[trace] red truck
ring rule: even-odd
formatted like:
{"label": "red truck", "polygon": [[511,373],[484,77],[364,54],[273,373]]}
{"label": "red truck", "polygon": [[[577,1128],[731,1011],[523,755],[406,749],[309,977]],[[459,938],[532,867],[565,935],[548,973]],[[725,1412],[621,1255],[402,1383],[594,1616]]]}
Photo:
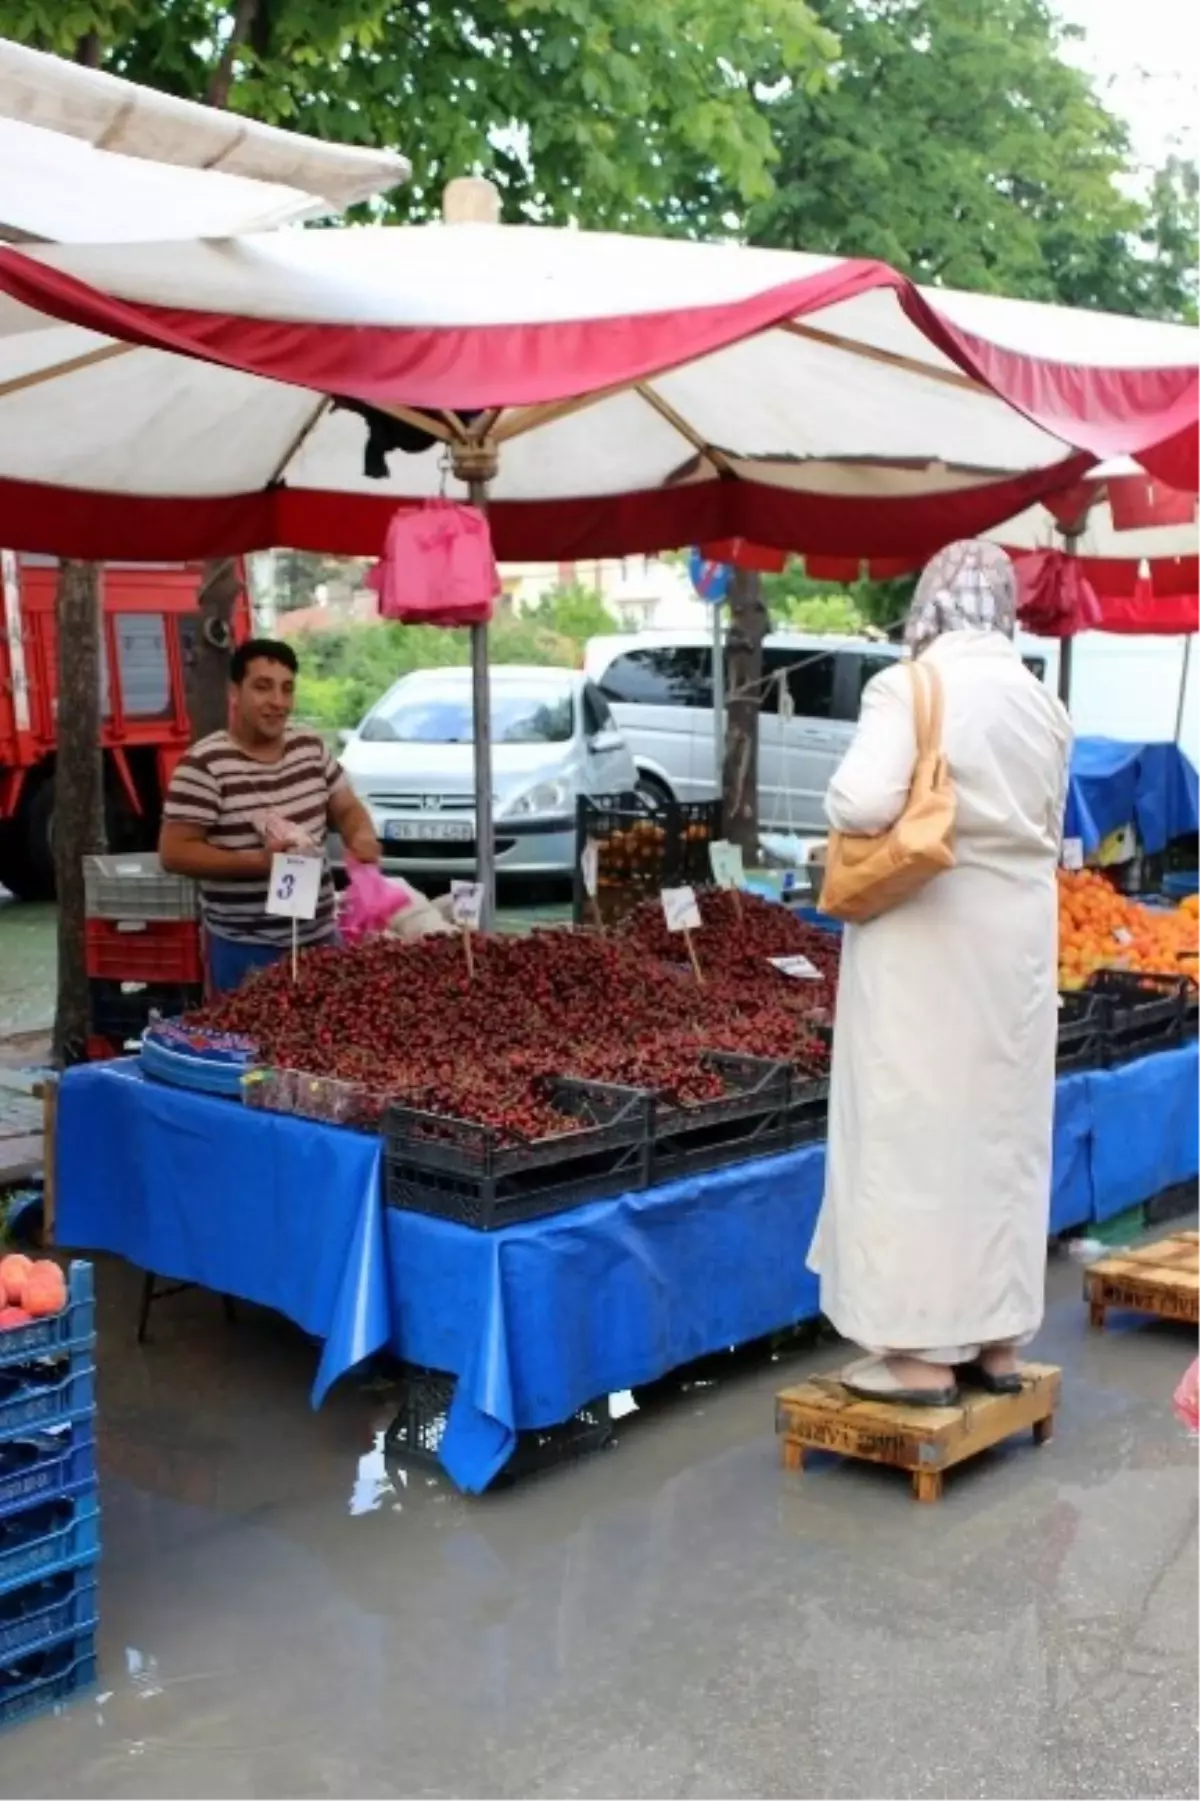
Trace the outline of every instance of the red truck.
{"label": "red truck", "polygon": [[[101,568],[103,752],[107,834],[112,849],[152,848],[156,841],[162,800],[172,771],[190,741],[185,682],[200,623],[196,602],[203,573],[199,565],[110,563]],[[0,882],[21,899],[46,898],[54,893],[53,834],[57,680],[55,602],[58,568],[54,559],[0,550],[3,619],[0,623]],[[235,637],[246,635],[246,619],[238,618]]]}

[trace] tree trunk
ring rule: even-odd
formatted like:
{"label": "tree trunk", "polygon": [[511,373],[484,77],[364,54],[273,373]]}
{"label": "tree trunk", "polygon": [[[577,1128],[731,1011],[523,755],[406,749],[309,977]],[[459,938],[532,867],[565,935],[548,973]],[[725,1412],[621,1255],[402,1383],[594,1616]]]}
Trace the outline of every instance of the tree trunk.
{"label": "tree trunk", "polygon": [[186,672],[187,705],[193,741],[225,727],[228,721],[229,660],[233,642],[232,621],[242,585],[237,559],[229,557],[206,562],[198,604],[198,623],[193,654]]}
{"label": "tree trunk", "polygon": [[225,40],[218,64],[211,76],[206,96],[206,104],[221,111],[227,107],[238,52],[249,39],[258,19],[260,0],[237,0],[232,25],[228,36]]}
{"label": "tree trunk", "polygon": [[103,770],[100,752],[101,710],[100,660],[101,614],[97,565],[64,560],[61,565],[56,597],[57,681],[54,852],[58,904],[57,925],[58,972],[54,1043],[54,1057],[62,1067],[84,1059],[89,1022],[89,997],[85,958],[85,905],[83,857],[104,850]]}
{"label": "tree trunk", "polygon": [[769,622],[758,573],[735,568],[730,590],[730,616],[726,642],[728,681],[723,789],[724,833],[729,840],[741,846],[746,867],[759,862],[758,821],[758,731],[763,661],[762,646]]}

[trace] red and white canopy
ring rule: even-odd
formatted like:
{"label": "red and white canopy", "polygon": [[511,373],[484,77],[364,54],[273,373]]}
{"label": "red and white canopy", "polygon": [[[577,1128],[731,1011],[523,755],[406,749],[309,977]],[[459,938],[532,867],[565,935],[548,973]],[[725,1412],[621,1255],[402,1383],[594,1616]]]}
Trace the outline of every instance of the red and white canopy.
{"label": "red and white canopy", "polygon": [[1159,483],[1130,459],[1116,459],[1093,470],[1084,481],[1046,500],[988,533],[1021,562],[1069,553],[1072,564],[1089,587],[1100,612],[1094,629],[1123,634],[1175,635],[1200,631],[1200,533],[1197,497]]}
{"label": "red and white canopy", "polygon": [[817,556],[915,560],[952,537],[978,533],[1081,477],[1097,459],[1126,453],[1179,487],[1196,487],[1197,334],[1188,328],[914,287],[884,265],[753,249],[535,228],[461,225],[274,234],[231,241],[0,250],[0,543],[77,555],[195,556],[279,544],[351,552],[374,551],[397,504],[455,490],[441,445],[391,453],[386,481],[364,475],[365,422],[331,396],[380,409],[401,432],[421,425],[437,440],[485,430],[499,447],[499,473],[491,484],[492,532],[501,558],[575,558],[737,538]]}

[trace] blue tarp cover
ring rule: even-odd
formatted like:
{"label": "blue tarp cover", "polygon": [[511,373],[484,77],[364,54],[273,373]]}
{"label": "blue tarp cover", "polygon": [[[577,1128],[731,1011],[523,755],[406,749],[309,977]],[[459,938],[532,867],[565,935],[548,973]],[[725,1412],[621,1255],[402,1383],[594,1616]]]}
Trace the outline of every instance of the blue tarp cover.
{"label": "blue tarp cover", "polygon": [[1081,738],[1074,744],[1066,811],[1065,836],[1082,838],[1086,852],[1092,852],[1113,831],[1133,823],[1148,854],[1159,854],[1172,838],[1197,831],[1200,823],[1197,770],[1175,743],[1130,743],[1102,738]]}
{"label": "blue tarp cover", "polygon": [[[57,1131],[58,1237],[63,1245],[119,1253],[145,1269],[270,1306],[325,1342],[312,1399],[317,1405],[333,1381],[378,1349],[460,1377],[441,1456],[452,1477],[467,1491],[484,1489],[510,1456],[518,1430],[563,1421],[589,1400],[658,1378],[680,1364],[816,1315],[819,1289],[804,1264],[823,1189],[824,1145],[741,1164],[487,1235],[381,1205],[378,1139],[157,1085],[125,1061],[72,1069],[61,1083]],[[1105,1217],[1197,1173],[1197,1049],[1195,1043],[1113,1072],[1067,1076],[1058,1085],[1050,1229],[1055,1232]]]}

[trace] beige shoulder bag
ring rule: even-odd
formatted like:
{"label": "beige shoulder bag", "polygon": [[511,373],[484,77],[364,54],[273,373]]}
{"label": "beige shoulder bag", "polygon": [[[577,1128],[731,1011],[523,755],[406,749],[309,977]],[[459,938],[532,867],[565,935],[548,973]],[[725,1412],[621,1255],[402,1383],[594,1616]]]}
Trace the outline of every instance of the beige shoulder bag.
{"label": "beige shoulder bag", "polygon": [[850,923],[865,923],[909,898],[936,875],[955,865],[954,836],[956,800],[953,784],[941,748],[944,700],[941,677],[935,668],[913,662],[908,665],[912,683],[917,756],[909,794],[904,810],[890,830],[872,835],[832,832],[829,841],[825,873],[819,904],[822,911]]}

